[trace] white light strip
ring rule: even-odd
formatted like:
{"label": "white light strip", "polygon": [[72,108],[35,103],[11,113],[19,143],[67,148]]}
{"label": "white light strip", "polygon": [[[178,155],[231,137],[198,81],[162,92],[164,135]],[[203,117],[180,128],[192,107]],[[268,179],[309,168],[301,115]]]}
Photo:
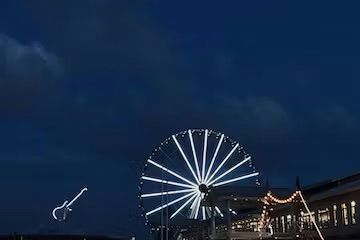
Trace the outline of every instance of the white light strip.
{"label": "white light strip", "polygon": [[176,173],[161,165],[149,159],[147,161],[155,166],[159,167],[158,168],[162,169],[167,172],[180,179],[196,187],[198,186],[193,182],[190,181]]}
{"label": "white light strip", "polygon": [[192,211],[191,210],[190,218],[194,218],[196,210],[196,207],[198,203],[200,200],[200,195],[198,192],[197,196],[194,201],[191,207]]}
{"label": "white light strip", "polygon": [[249,174],[243,176],[232,179],[225,181],[217,183],[213,185],[214,187],[223,185],[229,183],[241,180],[252,177],[257,176],[260,174],[257,172]]}
{"label": "white light strip", "polygon": [[[196,198],[192,204],[191,203],[190,209],[194,209],[197,201],[197,200]],[[199,197],[200,194],[199,193],[195,196]]]}
{"label": "white light strip", "polygon": [[208,134],[208,129],[205,130],[204,141],[203,155],[202,170],[202,175],[201,182],[204,182],[205,176],[206,159],[207,150]]}
{"label": "white light strip", "polygon": [[314,218],[312,215],[310,210],[303,196],[301,191],[298,191],[299,194],[304,205],[306,210],[309,215],[311,220],[315,227],[317,232],[318,232],[319,237],[323,240],[324,240],[324,238]]}
{"label": "white light strip", "polygon": [[194,192],[198,190],[192,189],[186,189],[184,190],[180,190],[164,192],[152,193],[147,194],[143,194],[140,196],[144,198],[147,197],[152,197],[165,195],[180,194],[178,193]]}
{"label": "white light strip", "polygon": [[192,195],[196,193],[190,193],[186,195],[185,195],[170,202],[161,206],[146,213],[146,216],[148,216],[162,209],[172,205],[186,198],[191,196]]}
{"label": "white light strip", "polygon": [[227,209],[230,210],[228,211],[235,215],[237,215],[237,213],[232,209],[231,208]]}
{"label": "white light strip", "polygon": [[238,148],[239,144],[236,144],[234,147],[225,158],[222,162],[216,169],[207,181],[206,184],[211,181],[211,180],[215,175],[221,168],[229,158],[230,158],[234,151]]}
{"label": "white light strip", "polygon": [[187,164],[187,165],[192,173],[194,177],[198,184],[200,184],[200,181],[198,180],[194,171],[185,154],[183,151],[183,150],[180,145],[175,136],[176,135],[172,135],[172,137],[178,148],[182,156]]}
{"label": "white light strip", "polygon": [[242,165],[246,162],[250,160],[251,158],[252,157],[248,157],[246,158],[242,161],[231,168],[225,172],[215,179],[210,182],[210,183],[207,184],[210,185],[211,185],[225,176],[234,170]]}
{"label": "white light strip", "polygon": [[170,219],[171,219],[177,215],[181,210],[191,202],[191,200],[192,200],[197,196],[196,194],[194,195],[183,204],[180,208],[176,210],[177,211],[173,213],[170,217]]}
{"label": "white light strip", "polygon": [[202,219],[205,220],[206,220],[206,215],[205,208],[206,207],[202,206]]}
{"label": "white light strip", "polygon": [[197,205],[195,209],[195,214],[194,219],[197,219],[198,217],[200,207],[201,201],[201,197],[199,197],[199,199],[197,203]]}
{"label": "white light strip", "polygon": [[200,182],[201,177],[200,175],[200,171],[198,163],[197,155],[196,154],[194,143],[192,135],[191,130],[188,130],[188,133],[191,145],[193,155],[196,168],[198,178],[197,178]]}
{"label": "white light strip", "polygon": [[212,215],[211,211],[212,213],[211,208],[212,207],[207,207],[205,208],[206,210],[207,215],[211,217]]}
{"label": "white light strip", "polygon": [[205,182],[206,182],[212,169],[214,163],[217,156],[218,152],[220,148],[224,138],[224,134],[222,134],[220,139],[217,145],[215,152],[213,156],[208,170],[207,171],[205,178]]}
{"label": "white light strip", "polygon": [[143,176],[142,175],[142,179],[155,182],[169,184],[167,185],[172,185],[184,187],[194,189],[194,186],[186,184],[179,183],[171,181],[163,180],[151,177]]}
{"label": "white light strip", "polygon": [[216,205],[215,208],[219,215],[222,217],[224,216],[220,210]]}

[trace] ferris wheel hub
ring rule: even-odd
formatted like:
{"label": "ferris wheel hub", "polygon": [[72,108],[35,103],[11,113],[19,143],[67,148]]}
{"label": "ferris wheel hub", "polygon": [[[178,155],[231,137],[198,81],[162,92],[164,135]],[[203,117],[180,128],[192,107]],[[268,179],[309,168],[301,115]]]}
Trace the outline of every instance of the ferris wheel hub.
{"label": "ferris wheel hub", "polygon": [[202,193],[207,193],[208,191],[209,190],[207,185],[205,184],[200,184],[199,187],[199,191]]}

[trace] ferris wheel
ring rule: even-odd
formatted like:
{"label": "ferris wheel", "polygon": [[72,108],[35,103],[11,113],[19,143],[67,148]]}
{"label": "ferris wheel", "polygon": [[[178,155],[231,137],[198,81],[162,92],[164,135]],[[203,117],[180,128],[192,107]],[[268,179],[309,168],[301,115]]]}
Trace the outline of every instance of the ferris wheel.
{"label": "ferris wheel", "polygon": [[146,161],[139,185],[141,206],[144,216],[148,224],[152,220],[165,215],[167,219],[171,219],[181,216],[188,219],[200,219],[205,220],[213,215],[218,216],[223,216],[219,207],[215,205],[208,205],[204,204],[206,197],[213,188],[220,188],[224,186],[232,184],[236,185],[243,181],[256,180],[251,182],[259,183],[257,177],[259,174],[252,163],[251,156],[245,152],[244,148],[237,142],[221,133],[206,129],[191,129],[173,135],[156,147]]}

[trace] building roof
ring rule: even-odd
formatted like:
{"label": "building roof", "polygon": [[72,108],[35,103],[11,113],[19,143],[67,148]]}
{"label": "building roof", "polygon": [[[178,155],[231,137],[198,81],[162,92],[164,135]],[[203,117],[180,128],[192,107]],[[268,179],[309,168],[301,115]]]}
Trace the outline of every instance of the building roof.
{"label": "building roof", "polygon": [[331,188],[327,189],[326,191],[322,191],[318,193],[312,194],[309,199],[309,201],[316,201],[344,194],[351,192],[358,191],[360,190],[360,179],[354,180],[356,179],[352,179],[355,181],[349,182],[345,182],[343,183],[341,182],[337,184]]}
{"label": "building roof", "polygon": [[317,183],[303,187],[302,189],[305,194],[309,194],[318,193],[324,191],[326,191],[335,187],[349,183],[359,180],[360,180],[360,172],[348,176],[332,180],[328,180]]}
{"label": "building roof", "polygon": [[[237,206],[241,209],[249,209],[256,208],[258,199],[264,197],[269,190],[276,196],[282,198],[287,198],[295,191],[288,188],[284,188],[263,186],[223,186],[218,188],[212,188],[207,200],[211,206],[215,203],[218,206],[226,207],[225,201],[230,200],[233,207]],[[303,187],[302,190],[306,198],[311,201],[315,201],[326,198],[350,192],[360,190],[360,172],[351,175],[333,180],[328,180]],[[212,205],[210,201],[213,201]]]}

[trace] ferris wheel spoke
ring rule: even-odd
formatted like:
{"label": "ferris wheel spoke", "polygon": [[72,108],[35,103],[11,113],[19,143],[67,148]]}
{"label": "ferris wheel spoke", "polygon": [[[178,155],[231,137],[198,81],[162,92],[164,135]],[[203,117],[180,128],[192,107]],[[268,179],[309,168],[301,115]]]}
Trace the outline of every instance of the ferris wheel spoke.
{"label": "ferris wheel spoke", "polygon": [[194,182],[190,181],[187,179],[174,172],[167,168],[157,163],[152,160],[148,159],[148,162],[157,167],[163,170],[180,179],[186,182],[195,187],[197,186]]}
{"label": "ferris wheel spoke", "polygon": [[140,177],[144,180],[152,181],[155,182],[162,183],[170,185],[178,186],[192,189],[197,189],[192,185],[190,185],[176,182],[172,181],[164,180],[156,178],[144,176]]}
{"label": "ferris wheel spoke", "polygon": [[178,213],[192,201],[197,195],[195,194],[189,199],[178,209],[170,216],[170,219],[174,218]]}
{"label": "ferris wheel spoke", "polygon": [[258,174],[260,173],[256,172],[254,173],[253,173],[242,176],[228,180],[221,182],[217,183],[213,185],[214,187],[223,185],[234,182],[249,178],[252,177],[260,175]]}
{"label": "ferris wheel spoke", "polygon": [[200,171],[198,163],[198,161],[196,153],[193,139],[191,130],[188,130],[188,133],[191,145],[193,155],[196,168],[198,178],[196,178],[200,181],[201,178]]}
{"label": "ferris wheel spoke", "polygon": [[141,195],[142,198],[151,197],[166,195],[170,195],[182,193],[192,192],[196,192],[198,190],[194,189],[186,189],[184,190],[179,190],[163,192],[152,193],[144,194]]}
{"label": "ferris wheel spoke", "polygon": [[207,216],[211,217],[211,207],[205,207],[206,212]]}
{"label": "ferris wheel spoke", "polygon": [[188,194],[178,198],[168,203],[161,206],[150,211],[146,213],[146,216],[148,216],[162,209],[170,206],[178,202],[191,196],[192,195],[197,194],[194,192]]}
{"label": "ferris wheel spoke", "polygon": [[206,184],[208,184],[212,179],[215,175],[221,168],[225,163],[231,156],[234,152],[239,146],[238,142],[229,153],[220,164],[212,174],[207,181]]}
{"label": "ferris wheel spoke", "polygon": [[198,217],[200,207],[201,201],[201,196],[199,196],[198,199],[195,209],[195,212],[194,219],[197,219]]}
{"label": "ferris wheel spoke", "polygon": [[200,194],[199,192],[196,196],[196,197],[192,203],[190,207],[191,211],[190,216],[190,218],[194,218],[197,205],[198,202],[200,198]]}
{"label": "ferris wheel spoke", "polygon": [[200,184],[200,182],[197,177],[190,163],[179,143],[175,136],[176,135],[172,135],[172,137],[180,152],[187,165],[194,177],[197,183]]}
{"label": "ferris wheel spoke", "polygon": [[201,193],[197,193],[196,197],[198,198],[194,199],[193,203],[191,204],[190,209],[194,209],[197,201],[200,194]]}
{"label": "ferris wheel spoke", "polygon": [[202,206],[202,219],[205,220],[206,220],[206,211],[204,206]]}
{"label": "ferris wheel spoke", "polygon": [[220,139],[218,143],[215,151],[211,161],[205,177],[205,180],[204,181],[206,182],[212,169],[214,163],[217,156],[218,152],[220,148],[224,138],[224,134],[222,134]]}
{"label": "ferris wheel spoke", "polygon": [[204,139],[204,144],[203,153],[202,170],[202,175],[201,182],[204,182],[205,176],[206,159],[207,150],[208,134],[208,129],[205,130]]}
{"label": "ferris wheel spoke", "polygon": [[212,208],[210,207],[206,207],[206,212],[209,217],[211,217],[213,213],[212,212]]}
{"label": "ferris wheel spoke", "polygon": [[251,159],[250,155],[249,157],[247,157],[242,161],[237,164],[228,170],[226,171],[222,174],[207,184],[209,185],[213,185],[211,184],[215,183],[222,178],[228,174],[242,165]]}

